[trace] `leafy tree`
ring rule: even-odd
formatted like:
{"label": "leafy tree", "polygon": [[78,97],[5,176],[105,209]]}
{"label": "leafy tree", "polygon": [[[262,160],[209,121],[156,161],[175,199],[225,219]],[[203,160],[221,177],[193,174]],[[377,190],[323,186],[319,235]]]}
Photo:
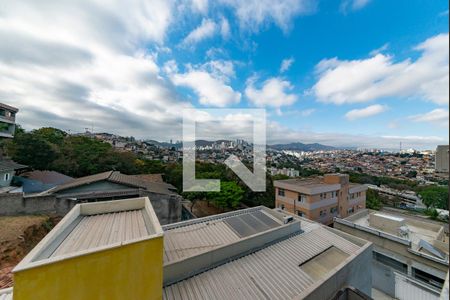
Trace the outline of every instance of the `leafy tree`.
{"label": "leafy tree", "polygon": [[279,174],[272,176],[272,180],[282,180],[289,179],[290,177],[286,175],[282,174]]}
{"label": "leafy tree", "polygon": [[227,182],[225,181],[221,181],[221,188],[220,192],[212,192],[208,193],[207,197],[218,207],[225,208],[236,208],[240,203],[242,199],[244,194],[244,190],[236,183],[231,181]]}
{"label": "leafy tree", "polygon": [[370,189],[368,189],[366,195],[366,207],[370,209],[378,210],[382,207],[382,203],[379,197],[378,192]]}
{"label": "leafy tree", "polygon": [[54,128],[50,127],[45,127],[35,130],[34,129],[31,133],[42,138],[51,144],[60,145],[64,142],[64,140],[67,135],[67,133],[59,129]]}
{"label": "leafy tree", "polygon": [[59,155],[57,147],[47,141],[43,138],[33,133],[25,133],[21,132],[15,136],[13,142],[8,145],[8,153],[14,161],[27,165],[35,169],[44,170],[51,169],[53,161],[58,158]]}
{"label": "leafy tree", "polygon": [[448,202],[449,196],[448,191],[448,187],[438,186],[427,186],[421,188],[418,193],[420,197],[421,197],[423,202],[427,207],[428,208],[437,208],[444,209],[448,210]]}

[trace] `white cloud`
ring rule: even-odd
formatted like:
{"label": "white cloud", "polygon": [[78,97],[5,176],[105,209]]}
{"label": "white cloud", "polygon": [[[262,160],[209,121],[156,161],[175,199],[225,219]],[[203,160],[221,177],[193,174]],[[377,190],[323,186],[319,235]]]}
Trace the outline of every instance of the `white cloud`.
{"label": "white cloud", "polygon": [[292,58],[284,59],[283,58],[280,68],[280,73],[283,73],[289,69],[294,62],[295,61],[294,58],[290,57]]}
{"label": "white cloud", "polygon": [[171,75],[172,82],[176,85],[189,87],[196,93],[199,98],[199,102],[204,105],[220,107],[224,107],[239,103],[241,98],[241,94],[233,90],[231,86],[227,84],[230,77],[234,76],[234,71],[232,63],[227,61],[211,61],[195,68],[191,68],[188,72],[175,74]]}
{"label": "white cloud", "polygon": [[217,26],[215,22],[209,19],[203,19],[201,24],[187,35],[184,40],[182,44],[187,45],[192,45],[197,43],[205,39],[210,38],[215,35],[217,28]]}
{"label": "white cloud", "polygon": [[181,100],[169,83],[161,77],[155,54],[149,52],[146,48],[151,43],[162,50],[167,29],[173,19],[173,1],[146,1],[134,0],[126,2],[112,0],[106,7],[102,1],[71,1],[62,3],[44,0],[39,2],[31,1],[3,1],[0,23],[0,100],[20,108],[16,121],[27,129],[45,126],[52,126],[78,133],[93,125],[96,131],[106,131],[124,135],[149,136],[165,139],[179,132],[180,110],[191,105]]}
{"label": "white cloud", "polygon": [[376,56],[376,55],[386,51],[389,47],[389,43],[385,43],[384,45],[379,48],[373,50],[369,53],[371,57],[372,56]]}
{"label": "white cloud", "polygon": [[193,10],[200,13],[205,14],[208,12],[208,0],[192,0],[192,6]]}
{"label": "white cloud", "polygon": [[439,126],[448,128],[449,124],[449,111],[448,109],[444,109],[438,108],[426,113],[412,116],[408,117],[412,120],[416,122],[427,122],[438,125]]}
{"label": "white cloud", "polygon": [[345,14],[346,13],[350,11],[356,11],[361,9],[365,7],[371,0],[342,0],[341,3],[340,7],[340,11]]}
{"label": "white cloud", "polygon": [[419,45],[415,49],[422,52],[419,58],[414,61],[409,59],[396,63],[391,56],[379,54],[367,59],[360,60],[342,61],[335,58],[323,60],[315,67],[319,79],[312,89],[319,101],[323,102],[339,104],[365,102],[384,97],[419,97],[443,105],[448,105],[449,83],[449,53],[448,34],[441,34],[428,39]]}
{"label": "white cloud", "polygon": [[286,33],[289,29],[293,19],[298,16],[308,14],[316,10],[316,1],[308,0],[249,0],[245,1],[239,0],[220,0],[220,2],[234,9],[236,16],[240,22],[240,27],[246,30],[257,32],[260,28],[272,23],[274,23]]}
{"label": "white cloud", "polygon": [[359,109],[354,109],[350,111],[345,114],[346,119],[350,120],[351,121],[358,119],[365,118],[379,114],[387,110],[386,106],[375,104],[377,105],[372,105],[365,108]]}
{"label": "white cloud", "polygon": [[229,38],[231,34],[230,25],[228,21],[225,17],[222,17],[221,21],[220,28],[221,35],[223,39],[227,39]]}
{"label": "white cloud", "polygon": [[273,77],[263,82],[262,87],[259,89],[254,86],[256,79],[252,78],[248,80],[246,89],[245,90],[245,94],[252,103],[257,106],[269,106],[277,108],[284,106],[291,105],[296,102],[298,98],[297,95],[289,93],[295,87],[288,81],[277,77]]}

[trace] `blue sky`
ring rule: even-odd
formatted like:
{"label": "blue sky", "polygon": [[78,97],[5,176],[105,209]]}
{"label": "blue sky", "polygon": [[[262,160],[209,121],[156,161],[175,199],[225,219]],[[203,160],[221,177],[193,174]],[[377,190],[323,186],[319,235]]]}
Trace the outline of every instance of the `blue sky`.
{"label": "blue sky", "polygon": [[92,126],[95,130],[162,140],[181,138],[181,112],[183,108],[266,108],[268,116],[268,143],[289,142],[318,142],[329,145],[386,148],[396,148],[400,140],[406,147],[429,148],[448,143],[449,102],[448,97],[448,1],[303,0],[269,1],[208,0],[152,1],[134,0],[126,4],[112,0],[107,6],[101,1],[44,1],[40,2],[7,0],[0,18],[0,38],[7,42],[0,46],[0,100],[21,108],[17,119],[27,129],[52,125],[75,133]]}

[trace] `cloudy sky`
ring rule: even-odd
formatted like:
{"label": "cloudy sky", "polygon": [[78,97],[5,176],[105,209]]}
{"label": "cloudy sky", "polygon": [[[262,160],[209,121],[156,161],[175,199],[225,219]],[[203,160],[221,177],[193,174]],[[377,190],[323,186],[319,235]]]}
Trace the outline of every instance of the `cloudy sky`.
{"label": "cloudy sky", "polygon": [[[59,0],[3,0],[0,6],[0,101],[20,108],[17,120],[26,130],[51,125],[72,132],[82,132],[86,128],[124,135],[161,140],[181,139],[183,108],[265,108],[267,112],[267,139],[269,143],[290,142],[317,142],[329,145],[389,148],[397,148],[401,141],[404,147],[433,148],[438,144],[448,143],[449,109],[449,66],[448,1],[306,0],[218,0],[214,1],[202,0]],[[217,126],[217,131],[222,133],[240,127],[232,121]]]}

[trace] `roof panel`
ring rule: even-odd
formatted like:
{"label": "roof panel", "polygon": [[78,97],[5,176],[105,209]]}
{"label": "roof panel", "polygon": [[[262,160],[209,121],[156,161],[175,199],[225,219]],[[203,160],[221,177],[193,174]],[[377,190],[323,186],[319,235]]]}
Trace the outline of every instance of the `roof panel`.
{"label": "roof panel", "polygon": [[[163,299],[276,299],[289,299],[300,295],[316,281],[301,268],[299,264],[323,252],[333,246],[340,252],[348,256],[357,253],[360,247],[320,226],[312,227],[309,231],[294,235],[289,238],[248,255],[174,284],[164,287]],[[320,273],[319,279],[325,278],[327,271]]]}

